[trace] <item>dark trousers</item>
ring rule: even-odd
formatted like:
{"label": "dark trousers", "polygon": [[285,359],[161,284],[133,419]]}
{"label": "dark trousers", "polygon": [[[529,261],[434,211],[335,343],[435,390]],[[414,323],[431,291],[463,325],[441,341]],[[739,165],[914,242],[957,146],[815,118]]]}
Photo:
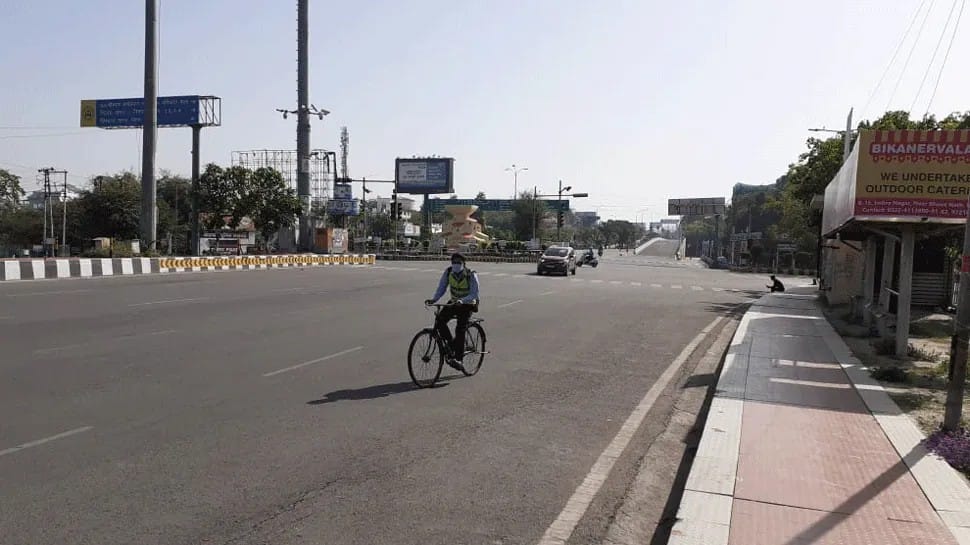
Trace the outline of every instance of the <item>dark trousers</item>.
{"label": "dark trousers", "polygon": [[[464,344],[465,332],[471,315],[475,309],[475,305],[463,304],[443,306],[436,319],[435,328],[441,339],[445,342],[446,346],[450,346],[453,357],[460,359],[464,352]],[[457,319],[454,338],[452,335],[447,324],[453,319]]]}

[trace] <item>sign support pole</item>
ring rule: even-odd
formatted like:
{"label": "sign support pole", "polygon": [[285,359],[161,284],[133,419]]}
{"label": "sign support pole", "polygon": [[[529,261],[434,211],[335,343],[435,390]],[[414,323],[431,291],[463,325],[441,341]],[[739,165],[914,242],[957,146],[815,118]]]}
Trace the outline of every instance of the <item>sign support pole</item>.
{"label": "sign support pole", "polygon": [[192,125],[192,182],[191,211],[190,215],[191,233],[190,251],[193,256],[200,256],[200,247],[199,243],[200,237],[199,202],[200,176],[200,135],[202,126],[201,124]]}
{"label": "sign support pole", "polygon": [[144,103],[142,175],[142,206],[140,224],[141,236],[149,251],[154,251],[156,247],[157,211],[155,173],[155,155],[157,108],[157,23],[156,0],[146,0],[145,23]]}

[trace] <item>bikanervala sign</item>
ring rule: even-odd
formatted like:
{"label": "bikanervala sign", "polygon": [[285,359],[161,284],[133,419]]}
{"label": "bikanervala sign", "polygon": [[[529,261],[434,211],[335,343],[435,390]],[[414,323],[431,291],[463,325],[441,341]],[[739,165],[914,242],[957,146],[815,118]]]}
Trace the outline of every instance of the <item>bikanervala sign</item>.
{"label": "bikanervala sign", "polygon": [[913,216],[932,218],[965,218],[967,214],[967,202],[970,195],[970,131],[960,130],[918,131],[914,130],[861,132],[858,144],[859,154],[855,201],[855,214],[859,216]]}
{"label": "bikanervala sign", "polygon": [[851,221],[942,223],[960,223],[967,217],[967,204],[970,197],[970,130],[878,130],[861,131],[848,159],[825,191],[823,231],[831,234]]}

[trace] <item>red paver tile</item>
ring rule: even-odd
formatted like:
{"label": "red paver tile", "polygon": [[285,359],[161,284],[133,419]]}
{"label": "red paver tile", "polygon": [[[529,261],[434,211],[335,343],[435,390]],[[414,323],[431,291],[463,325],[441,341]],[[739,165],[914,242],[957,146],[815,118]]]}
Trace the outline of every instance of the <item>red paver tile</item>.
{"label": "red paver tile", "polygon": [[926,522],[939,520],[920,488],[875,421],[869,414],[747,401],[744,405],[736,498],[846,514],[870,514],[887,519]]}
{"label": "red paver tile", "polygon": [[729,541],[731,545],[956,545],[956,541],[938,520],[930,523],[920,523],[896,521],[869,514],[846,515],[736,499],[733,508]]}

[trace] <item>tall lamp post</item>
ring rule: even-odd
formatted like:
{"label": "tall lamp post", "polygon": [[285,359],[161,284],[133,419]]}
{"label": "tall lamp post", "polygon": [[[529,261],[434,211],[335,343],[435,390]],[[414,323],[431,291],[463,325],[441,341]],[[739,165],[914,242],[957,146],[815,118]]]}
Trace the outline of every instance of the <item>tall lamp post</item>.
{"label": "tall lamp post", "polygon": [[511,171],[513,173],[514,183],[514,187],[513,200],[516,200],[518,195],[517,190],[517,176],[519,172],[525,171],[529,170],[528,167],[518,167],[514,164],[512,164],[511,167],[506,168],[505,171],[507,172]]}
{"label": "tall lamp post", "polygon": [[563,186],[562,180],[559,180],[558,190],[557,194],[543,195],[538,193],[536,187],[533,196],[533,239],[536,239],[536,229],[537,219],[536,202],[539,198],[546,197],[557,197],[557,242],[559,242],[560,234],[563,221],[561,201],[563,196],[578,198],[584,198],[589,196],[587,192],[575,193],[566,193],[572,190],[572,186]]}

